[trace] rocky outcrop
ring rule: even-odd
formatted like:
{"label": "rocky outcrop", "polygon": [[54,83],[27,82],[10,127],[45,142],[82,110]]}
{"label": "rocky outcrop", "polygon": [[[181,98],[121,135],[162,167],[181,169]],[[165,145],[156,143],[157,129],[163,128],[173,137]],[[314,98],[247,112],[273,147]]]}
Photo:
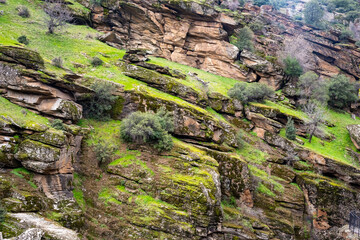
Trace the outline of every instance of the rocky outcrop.
{"label": "rocky outcrop", "polygon": [[9,214],[9,217],[13,219],[15,224],[23,226],[25,228],[36,228],[41,230],[52,239],[57,240],[78,240],[80,239],[77,233],[74,231],[63,227],[57,223],[53,221],[48,220],[37,214],[33,213],[16,213],[12,214]]}
{"label": "rocky outcrop", "polygon": [[19,105],[40,112],[40,113],[67,120],[76,121],[82,117],[82,106],[76,103],[74,93],[77,92],[77,94],[88,93],[92,91],[85,87],[78,85],[73,82],[73,78],[79,78],[80,76],[69,74],[65,75],[62,79],[51,73],[44,71],[35,71],[44,68],[44,62],[40,55],[36,52],[22,48],[16,47],[0,47],[0,65],[12,69],[16,73],[9,77],[2,77],[0,83],[0,92],[2,96]]}
{"label": "rocky outcrop", "polygon": [[204,3],[200,3],[193,1],[186,2],[162,1],[140,1],[136,0],[119,2],[113,5],[105,4],[101,7],[97,6],[93,8],[93,15],[92,19],[95,27],[99,30],[106,32],[106,36],[101,39],[113,46],[120,48],[141,48],[151,50],[154,55],[164,57],[172,61],[199,68],[214,73],[229,77],[241,79],[246,79],[234,62],[237,58],[239,51],[236,47],[228,42],[228,31],[235,28],[238,24],[237,21],[221,12],[216,11],[208,2]]}
{"label": "rocky outcrop", "polygon": [[43,230],[35,228],[30,228],[20,235],[13,240],[41,240],[44,234]]}
{"label": "rocky outcrop", "polygon": [[360,150],[360,126],[358,125],[351,125],[347,126],[347,128],[348,132],[349,130],[350,137],[353,143],[358,150]]}

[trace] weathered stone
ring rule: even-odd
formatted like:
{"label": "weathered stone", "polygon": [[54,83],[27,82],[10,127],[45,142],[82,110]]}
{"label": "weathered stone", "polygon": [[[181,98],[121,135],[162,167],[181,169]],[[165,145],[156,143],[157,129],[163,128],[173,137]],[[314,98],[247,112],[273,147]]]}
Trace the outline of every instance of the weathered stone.
{"label": "weathered stone", "polygon": [[190,102],[203,106],[207,106],[207,97],[205,93],[200,90],[196,90],[191,87],[187,86],[172,78],[150,70],[132,65],[120,65],[122,70],[123,70],[125,75],[139,80],[147,83],[151,86],[179,97]]}
{"label": "weathered stone", "polygon": [[347,130],[348,130],[352,141],[355,146],[359,151],[360,149],[360,125],[349,125],[348,127],[347,125]]}
{"label": "weathered stone", "polygon": [[23,233],[17,237],[14,238],[14,240],[41,240],[44,234],[44,231],[40,229],[36,228],[30,228]]}
{"label": "weathered stone", "polygon": [[37,228],[42,230],[46,233],[45,234],[51,237],[51,239],[58,240],[79,240],[78,234],[74,231],[61,226],[57,223],[44,218],[37,214],[33,213],[12,213],[8,216],[18,221],[17,225],[23,226],[25,228]]}

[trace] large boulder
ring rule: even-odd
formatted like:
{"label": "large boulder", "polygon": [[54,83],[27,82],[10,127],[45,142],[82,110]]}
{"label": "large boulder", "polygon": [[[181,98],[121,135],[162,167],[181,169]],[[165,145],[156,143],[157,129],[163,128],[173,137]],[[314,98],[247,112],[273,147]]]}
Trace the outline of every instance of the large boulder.
{"label": "large boulder", "polygon": [[360,149],[360,125],[349,125],[348,127],[347,125],[347,130],[348,130],[352,141],[355,146],[359,151]]}

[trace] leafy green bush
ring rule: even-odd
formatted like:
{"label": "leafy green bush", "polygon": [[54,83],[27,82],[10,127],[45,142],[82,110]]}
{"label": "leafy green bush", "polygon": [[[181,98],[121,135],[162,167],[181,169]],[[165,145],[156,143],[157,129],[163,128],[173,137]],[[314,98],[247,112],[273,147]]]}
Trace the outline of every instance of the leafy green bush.
{"label": "leafy green bush", "polygon": [[62,131],[66,130],[65,125],[64,127],[63,121],[59,119],[56,119],[51,122],[51,127],[52,127],[58,130],[62,130]]}
{"label": "leafy green bush", "polygon": [[329,86],[329,99],[328,104],[333,107],[343,109],[341,108],[347,107],[353,102],[354,102],[359,99],[356,90],[355,85],[349,81],[349,79],[344,75],[339,75],[331,79]]}
{"label": "leafy green bush", "polygon": [[18,42],[23,44],[28,45],[29,43],[29,41],[25,35],[20,36],[17,40]]}
{"label": "leafy green bush", "polygon": [[91,62],[92,66],[97,67],[102,65],[103,63],[103,61],[99,58],[98,57],[94,57]]}
{"label": "leafy green bush", "polygon": [[298,77],[302,74],[303,70],[302,67],[299,62],[295,57],[287,56],[283,61],[285,66],[284,71],[286,75],[293,77]]}
{"label": "leafy green bush", "polygon": [[243,28],[239,30],[239,31],[236,35],[236,40],[234,44],[236,46],[237,46],[240,51],[242,51],[245,49],[249,51],[254,51],[253,41],[254,35],[253,31],[248,27],[247,26]]}
{"label": "leafy green bush", "polygon": [[96,156],[96,158],[99,164],[101,164],[110,161],[113,153],[115,151],[115,147],[106,143],[101,139],[99,139],[96,144],[93,145],[93,150]]}
{"label": "leafy green bush", "polygon": [[233,98],[237,99],[245,104],[252,101],[260,102],[264,100],[267,97],[271,97],[274,93],[274,92],[271,88],[264,84],[258,83],[251,83],[239,82],[241,83],[236,83],[233,88],[232,88],[228,91],[228,95]]}
{"label": "leafy green bush", "polygon": [[291,140],[295,140],[296,138],[296,129],[294,125],[294,120],[293,122],[292,118],[288,118],[288,120],[286,126],[286,137]]}
{"label": "leafy green bush", "polygon": [[56,57],[58,58],[54,58],[52,61],[52,65],[57,67],[59,68],[63,68],[63,61],[61,57]]}
{"label": "leafy green bush", "polygon": [[321,6],[318,0],[310,0],[305,6],[304,14],[304,18],[306,23],[317,27],[321,25],[321,21],[324,15],[324,11]]}
{"label": "leafy green bush", "polygon": [[112,95],[113,86],[110,82],[102,81],[96,81],[91,87],[95,94],[82,101],[84,117],[93,118],[101,120],[105,120],[109,118],[109,110],[111,110],[112,106],[116,101],[117,97]]}
{"label": "leafy green bush", "polygon": [[173,142],[170,134],[168,133],[174,131],[174,123],[172,115],[167,112],[162,107],[156,114],[148,112],[135,112],[130,115],[122,121],[120,132],[121,138],[125,141],[130,143],[141,144],[150,144],[160,151],[167,150],[171,150],[173,146]]}

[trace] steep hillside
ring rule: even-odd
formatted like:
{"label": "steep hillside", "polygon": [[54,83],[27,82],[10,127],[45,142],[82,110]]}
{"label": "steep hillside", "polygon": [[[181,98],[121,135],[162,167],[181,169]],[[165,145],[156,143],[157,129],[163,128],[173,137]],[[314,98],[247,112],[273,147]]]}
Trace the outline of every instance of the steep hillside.
{"label": "steep hillside", "polygon": [[[359,79],[359,51],[351,38],[347,45],[341,45],[336,32],[327,33],[293,21],[284,15],[250,5],[231,11],[220,7],[216,1],[103,1],[96,4],[85,1],[67,1],[65,7],[74,14],[75,18],[53,34],[48,34],[41,0],[10,0],[0,4],[0,78],[0,208],[1,231],[5,238],[32,239],[298,239],[353,239],[348,227],[350,211],[360,208],[359,118],[356,104],[343,110],[327,107],[310,143],[308,129],[311,116],[300,109],[295,89],[298,78],[288,78],[278,60],[289,42],[300,39],[306,43],[309,58],[306,66],[324,78],[343,73],[354,81]],[[125,118],[137,111],[153,113],[163,108],[172,114],[174,126],[171,136],[173,149],[161,152],[146,144],[132,144],[125,141],[120,130]],[[229,90],[242,81],[266,83],[277,91],[264,101],[246,103],[228,95]],[[230,43],[238,29],[258,19],[268,23],[255,35],[255,52],[241,51]],[[97,97],[96,84],[111,84],[109,92],[116,99],[100,119],[88,117],[89,99]],[[294,121],[297,136],[293,141],[286,138],[285,128],[290,118]],[[29,9],[30,17],[25,19],[17,14],[20,5]],[[27,36],[28,44],[18,43],[19,36]]]}

